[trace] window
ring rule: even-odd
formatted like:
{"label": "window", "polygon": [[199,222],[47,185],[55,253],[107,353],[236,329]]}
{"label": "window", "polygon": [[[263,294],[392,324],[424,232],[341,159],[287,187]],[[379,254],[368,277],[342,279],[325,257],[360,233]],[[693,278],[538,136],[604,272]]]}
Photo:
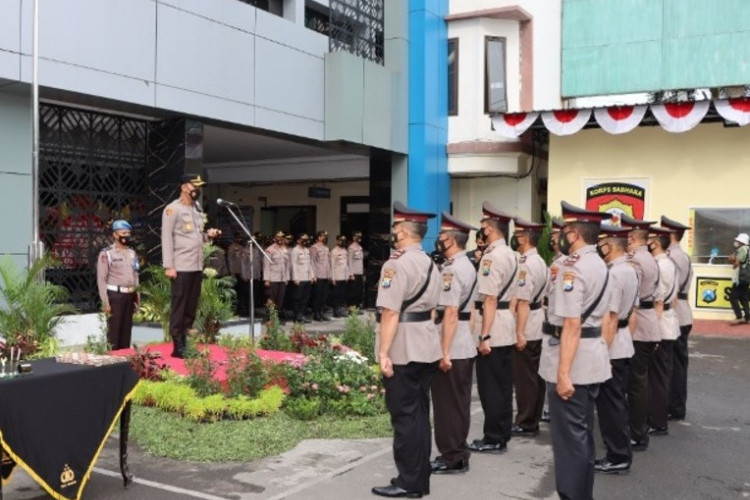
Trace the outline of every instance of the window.
{"label": "window", "polygon": [[506,81],[505,60],[505,39],[498,37],[485,37],[485,113],[501,113],[507,111]]}
{"label": "window", "polygon": [[384,0],[330,0],[329,41],[329,51],[346,51],[379,64],[384,64]]}
{"label": "window", "polygon": [[750,208],[737,208],[733,209],[725,208],[706,208],[702,209],[694,209],[693,222],[693,235],[689,234],[685,237],[692,237],[692,259],[696,263],[728,264],[727,257],[734,252],[733,244],[734,238],[740,233],[750,233]]}
{"label": "window", "polygon": [[245,3],[249,4],[257,8],[278,16],[283,18],[283,0],[239,0]]}
{"label": "window", "polygon": [[454,116],[458,115],[458,61],[459,53],[458,38],[453,38],[448,40],[448,113],[450,116]]}

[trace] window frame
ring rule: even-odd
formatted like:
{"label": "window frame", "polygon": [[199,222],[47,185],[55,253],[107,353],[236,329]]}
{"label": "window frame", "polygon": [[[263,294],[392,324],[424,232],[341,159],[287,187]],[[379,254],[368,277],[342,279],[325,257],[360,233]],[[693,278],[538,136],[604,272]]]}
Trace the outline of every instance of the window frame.
{"label": "window frame", "polygon": [[[458,116],[459,110],[459,54],[460,56],[459,47],[460,45],[458,37],[448,38],[448,54],[449,58],[447,62],[448,64],[448,116]],[[453,45],[455,56],[453,64],[454,68],[453,74],[451,71],[451,64],[450,59],[451,49],[451,45]]]}
{"label": "window frame", "polygon": [[[729,255],[733,254],[734,250],[731,246],[734,237],[741,232],[750,232],[750,222],[744,225],[738,224],[734,233],[728,233],[726,240],[722,239],[718,255],[711,259],[709,255],[698,254],[697,241],[701,240],[701,234],[699,234],[698,217],[699,212],[727,210],[725,211],[745,211],[750,219],[750,206],[691,206],[688,208],[690,224],[692,227],[689,234],[684,237],[689,238],[687,246],[688,253],[693,263],[701,265],[731,265],[728,261]],[[728,249],[728,253],[723,252]]]}
{"label": "window frame", "polygon": [[[484,114],[492,114],[507,112],[508,108],[507,73],[507,38],[500,36],[485,36],[484,51]],[[489,69],[490,60],[489,57],[490,52],[489,50],[490,44],[496,42],[502,42],[503,66],[503,79],[504,99],[505,105],[503,110],[490,110],[490,92]]]}

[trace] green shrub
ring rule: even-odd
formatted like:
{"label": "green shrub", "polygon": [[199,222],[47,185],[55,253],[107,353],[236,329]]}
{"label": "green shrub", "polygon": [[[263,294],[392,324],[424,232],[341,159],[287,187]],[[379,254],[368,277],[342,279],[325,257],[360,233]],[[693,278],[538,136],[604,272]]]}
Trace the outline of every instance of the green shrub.
{"label": "green shrub", "polygon": [[269,372],[266,362],[265,364],[253,349],[233,349],[227,348],[228,361],[226,370],[229,393],[234,396],[243,395],[254,397],[258,395],[262,388],[266,386],[269,381]]}
{"label": "green shrub", "polygon": [[139,291],[141,295],[141,301],[139,309],[134,316],[134,321],[145,322],[154,322],[160,324],[162,328],[165,342],[171,339],[169,331],[169,320],[171,308],[171,280],[165,276],[164,269],[160,266],[149,266],[144,269],[141,274],[141,281],[139,285]]}
{"label": "green shrub", "polygon": [[318,398],[314,398],[296,397],[294,398],[289,398],[285,401],[284,408],[287,414],[295,419],[308,421],[316,419],[321,414],[322,408],[322,401]]}
{"label": "green shrub", "polygon": [[266,323],[266,334],[260,340],[259,344],[261,348],[268,350],[272,350],[292,352],[293,345],[291,341],[280,324],[278,316],[278,312],[272,302],[268,301],[266,306],[268,313],[268,319]]}
{"label": "green shrub", "polygon": [[277,412],[281,408],[286,396],[281,388],[273,386],[266,389],[262,390],[257,398],[251,399],[246,396],[239,396],[227,399],[227,403],[226,412],[229,418],[240,420],[271,415]]}
{"label": "green shrub", "polygon": [[215,269],[208,267],[203,270],[204,277],[202,281],[200,298],[196,316],[195,326],[199,335],[199,341],[203,343],[216,343],[221,323],[233,317],[233,303],[236,293],[234,289],[235,278],[228,276],[219,276]]}
{"label": "green shrub", "polygon": [[219,383],[216,379],[217,363],[210,358],[210,350],[208,348],[198,351],[197,356],[187,357],[184,361],[189,374],[187,378],[187,383],[201,396],[207,396],[221,392],[221,387]]}
{"label": "green shrub", "polygon": [[348,347],[355,350],[367,358],[370,362],[374,362],[375,358],[375,326],[369,314],[366,320],[363,316],[359,316],[356,308],[351,308],[350,313],[345,322],[345,330],[340,342]]}

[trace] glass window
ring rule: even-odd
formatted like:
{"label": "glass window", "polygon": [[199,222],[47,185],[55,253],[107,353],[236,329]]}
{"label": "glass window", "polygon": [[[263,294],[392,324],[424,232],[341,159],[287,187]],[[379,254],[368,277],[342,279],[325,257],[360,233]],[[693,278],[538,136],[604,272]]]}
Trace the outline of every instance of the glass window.
{"label": "glass window", "polygon": [[459,53],[458,38],[453,38],[448,40],[448,114],[455,117],[458,113],[458,61]]}
{"label": "glass window", "polygon": [[498,37],[486,37],[485,48],[485,113],[499,113],[507,111],[506,81],[505,60],[505,39]]}
{"label": "glass window", "polygon": [[740,233],[750,233],[750,208],[695,208],[693,216],[693,224],[694,230],[693,234],[692,257],[694,262],[718,264],[728,264],[727,258],[734,252],[733,244],[734,238]]}

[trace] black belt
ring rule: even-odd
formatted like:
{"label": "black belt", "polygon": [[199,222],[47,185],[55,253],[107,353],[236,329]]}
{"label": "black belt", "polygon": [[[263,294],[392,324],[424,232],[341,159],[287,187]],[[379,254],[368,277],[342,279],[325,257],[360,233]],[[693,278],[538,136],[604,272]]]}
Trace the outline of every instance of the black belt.
{"label": "black belt", "polygon": [[[403,312],[399,314],[399,323],[416,322],[421,322],[428,321],[432,319],[432,311],[408,312]],[[376,314],[376,322],[380,323],[382,314],[379,310]]]}
{"label": "black belt", "polygon": [[541,309],[543,306],[542,302],[534,302],[536,303],[531,303],[529,306],[530,310],[533,311]]}
{"label": "black belt", "polygon": [[[547,322],[544,322],[542,326],[542,332],[555,338],[559,340],[562,330],[562,326],[557,326]],[[582,327],[581,330],[580,338],[597,338],[601,336],[601,327]]]}
{"label": "black belt", "polygon": [[665,303],[663,306],[663,310],[666,311],[671,309],[671,304],[669,303]]}
{"label": "black belt", "polygon": [[[444,318],[445,310],[440,308],[436,313],[434,321],[436,325],[441,324]],[[458,312],[458,321],[469,321],[471,316],[471,312],[470,311],[466,312]]]}
{"label": "black belt", "polygon": [[466,321],[470,320],[471,316],[471,312],[469,311],[465,311],[467,312],[459,312],[458,315],[458,320],[461,321]]}
{"label": "black belt", "polygon": [[638,308],[641,309],[653,309],[655,305],[654,301],[641,301],[639,304]]}
{"label": "black belt", "polygon": [[627,318],[625,319],[618,319],[617,326],[618,329],[624,328],[624,327],[628,326],[629,322],[629,319]]}
{"label": "black belt", "polygon": [[[510,302],[508,301],[502,301],[498,300],[496,310],[506,310],[510,308]],[[475,301],[475,309],[480,313],[478,314],[483,315],[483,301]]]}
{"label": "black belt", "polygon": [[688,300],[688,293],[686,292],[679,292],[677,296],[678,299],[681,300]]}

